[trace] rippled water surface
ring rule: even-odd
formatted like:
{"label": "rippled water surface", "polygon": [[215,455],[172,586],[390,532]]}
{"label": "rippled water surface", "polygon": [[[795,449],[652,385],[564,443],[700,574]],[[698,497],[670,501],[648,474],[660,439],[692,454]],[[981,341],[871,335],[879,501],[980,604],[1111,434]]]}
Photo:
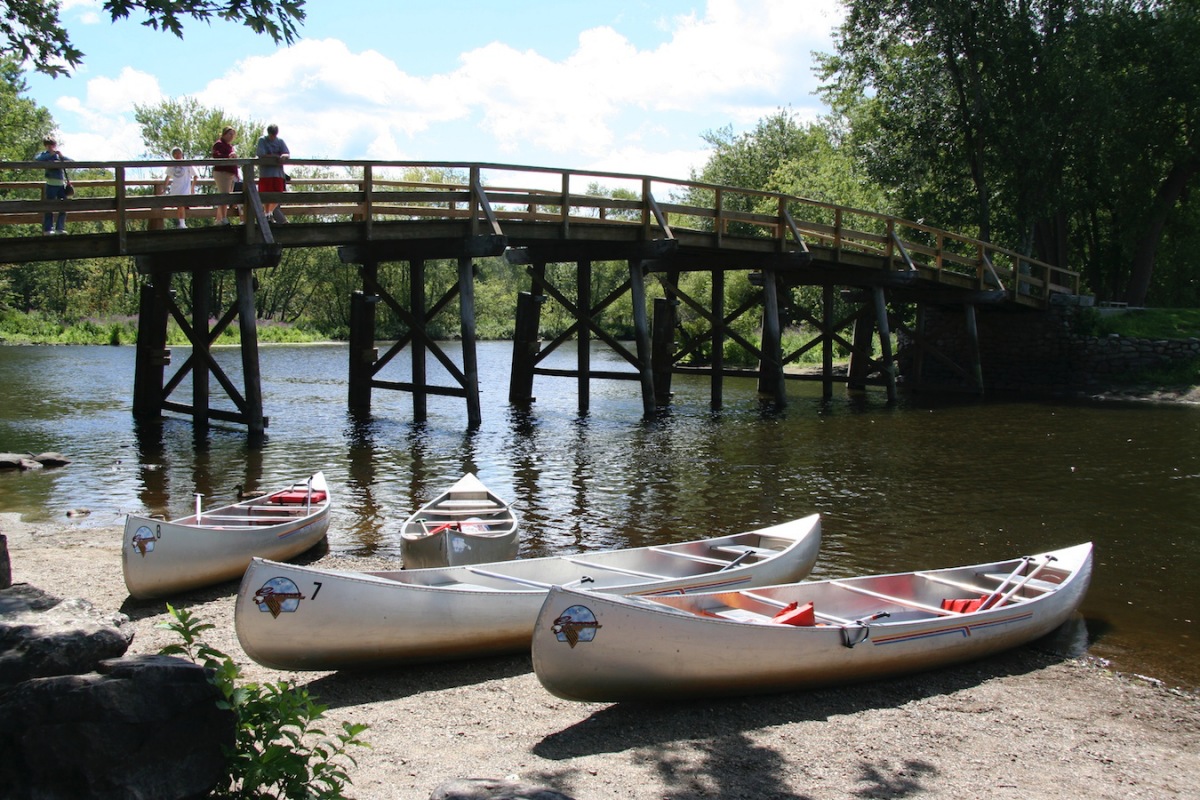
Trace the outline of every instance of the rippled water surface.
{"label": "rippled water surface", "polygon": [[[579,414],[574,379],[537,377],[534,405],[526,411],[507,404],[511,343],[479,346],[483,425],[468,432],[463,400],[431,396],[427,423],[413,423],[411,396],[376,389],[371,416],[358,419],[346,412],[346,347],[337,345],[262,347],[261,356],[269,439],[262,448],[249,448],[241,428],[214,428],[197,448],[191,422],[180,417],[140,427],[131,419],[134,349],[127,347],[0,347],[0,451],[63,451],[75,460],[66,468],[25,473],[0,472],[0,511],[22,512],[28,518],[61,520],[69,509],[91,509],[80,525],[118,526],[127,512],[183,515],[202,491],[207,505],[231,501],[237,485],[269,489],[318,469],[324,470],[336,500],[329,537],[332,550],[398,556],[400,522],[408,513],[468,469],[513,503],[524,520],[522,557],[682,540],[757,527],[816,512],[822,513],[825,533],[817,578],[956,565],[1042,551],[1091,539],[1097,546],[1096,573],[1084,609],[1093,652],[1121,669],[1153,675],[1174,684],[1200,688],[1200,645],[1196,638],[1200,564],[1200,408],[1119,404],[907,400],[890,408],[879,391],[853,398],[837,385],[832,402],[821,402],[819,384],[788,383],[790,406],[778,415],[761,410],[752,381],[726,381],[724,410],[710,410],[708,379],[675,377],[672,407],[645,423],[637,382],[593,381],[589,414]],[[238,350],[219,350],[218,358],[239,385]],[[624,368],[608,350],[593,351],[593,369]],[[384,379],[404,380],[405,365],[396,363]],[[189,402],[191,386],[185,381],[172,397]],[[573,355],[565,352],[553,366],[572,367]],[[181,364],[188,350],[173,347],[174,364]]]}

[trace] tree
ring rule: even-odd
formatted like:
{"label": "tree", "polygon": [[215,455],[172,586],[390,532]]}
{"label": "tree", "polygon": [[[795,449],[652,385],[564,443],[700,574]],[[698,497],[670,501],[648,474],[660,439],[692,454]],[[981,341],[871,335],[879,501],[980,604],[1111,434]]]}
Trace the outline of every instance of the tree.
{"label": "tree", "polygon": [[135,105],[135,119],[141,128],[142,139],[146,149],[143,154],[151,158],[169,158],[174,147],[180,147],[185,158],[209,158],[213,144],[227,125],[231,125],[238,130],[239,137],[250,142],[249,149],[242,147],[248,156],[252,154],[254,141],[265,128],[264,123],[251,119],[240,120],[229,116],[221,109],[205,107],[192,97],[166,99],[153,105]]}
{"label": "tree", "polygon": [[53,130],[54,122],[49,110],[27,97],[22,96],[27,89],[18,63],[13,58],[0,58],[0,160],[23,161],[32,160],[42,148],[42,138]]}
{"label": "tree", "polygon": [[[304,0],[104,0],[103,7],[113,22],[129,19],[131,13],[139,12],[146,17],[141,24],[156,30],[167,31],[182,39],[184,19],[209,22],[213,19],[242,23],[258,34],[266,34],[276,42],[292,43],[298,35],[298,27],[305,19]],[[73,46],[59,16],[60,3],[43,0],[2,0],[5,13],[0,19],[0,55],[11,55],[28,62],[38,71],[54,76],[66,74],[81,64],[85,54]]]}
{"label": "tree", "polygon": [[1156,248],[1200,168],[1196,94],[1200,63],[1194,44],[1200,37],[1200,13],[1194,0],[989,0],[973,4],[944,0],[850,0],[846,20],[836,35],[837,55],[825,57],[826,96],[836,111],[862,130],[860,157],[869,174],[903,201],[905,216],[932,218],[942,227],[974,228],[981,239],[994,240],[1044,260],[1081,270],[1092,287],[1141,305],[1151,288]]}

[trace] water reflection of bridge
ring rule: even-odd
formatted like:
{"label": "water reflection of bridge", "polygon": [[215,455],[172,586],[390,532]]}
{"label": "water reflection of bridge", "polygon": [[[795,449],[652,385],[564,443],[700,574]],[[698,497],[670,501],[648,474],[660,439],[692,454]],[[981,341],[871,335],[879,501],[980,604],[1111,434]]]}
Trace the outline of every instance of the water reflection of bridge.
{"label": "water reflection of bridge", "polygon": [[[721,406],[723,378],[754,376],[760,392],[779,406],[786,405],[786,380],[819,380],[827,397],[835,383],[884,386],[891,400],[897,391],[893,332],[903,326],[914,345],[953,367],[968,387],[983,388],[977,348],[969,363],[956,363],[921,340],[922,309],[930,304],[962,306],[971,341],[977,305],[1044,308],[1054,294],[1078,292],[1078,275],[994,245],[881,214],[783,195],[653,177],[489,164],[293,160],[293,170],[334,177],[296,179],[286,196],[259,195],[254,188],[255,160],[244,160],[245,190],[235,195],[156,196],[152,173],[176,162],[72,163],[72,170],[104,170],[110,179],[77,181],[74,200],[46,201],[39,198],[42,163],[7,164],[37,180],[0,184],[0,230],[7,232],[0,261],[11,263],[131,255],[147,281],[142,290],[133,410],[138,418],[158,418],[165,410],[192,415],[199,429],[214,419],[245,424],[254,436],[266,428],[258,366],[253,270],[278,265],[284,248],[338,247],[341,262],[358,266],[362,287],[350,298],[349,406],[369,410],[373,388],[411,392],[415,419],[424,420],[428,395],[462,397],[471,427],[481,422],[475,350],[475,260],[496,255],[527,266],[531,289],[517,298],[510,402],[532,402],[535,375],[575,378],[581,412],[588,408],[590,379],[638,381],[646,418],[669,401],[672,374],[686,371],[710,375],[713,407]],[[236,319],[240,323],[244,392],[233,384],[210,355],[210,347]],[[462,363],[451,361],[428,333],[430,319],[458,300]],[[217,200],[241,206],[244,225],[163,229],[175,206],[186,205],[193,221],[211,217]],[[603,329],[598,316],[627,293],[632,298],[634,349]],[[383,302],[406,324],[409,332],[380,356],[376,346],[375,309]],[[593,264],[613,260],[628,264],[627,280],[603,297],[593,297]],[[548,300],[560,304],[575,322],[548,344],[539,339],[540,309]],[[193,343],[193,353],[168,380],[167,325],[172,317]],[[228,310],[209,309],[212,272],[232,270],[238,298]],[[592,370],[588,343],[601,339],[631,366],[629,371]],[[445,261],[456,263],[455,281],[440,297],[426,297],[426,271]],[[735,308],[725,308],[727,274],[748,271],[755,291]],[[577,344],[576,368],[558,371],[540,366],[544,357],[573,338]],[[69,210],[71,236],[40,236],[41,215],[49,210]],[[191,275],[193,301],[190,320],[176,304],[169,285],[175,272]],[[381,279],[380,264],[407,262],[406,303]],[[411,381],[386,380],[385,366],[406,349],[411,351]],[[759,363],[749,370],[724,364],[724,344],[731,339]],[[783,327],[799,320],[812,336],[793,352],[783,352]],[[679,277],[693,270],[710,274],[708,297],[691,296]],[[785,369],[819,346],[821,373],[801,376]],[[210,407],[210,376],[220,384],[238,410],[233,412]],[[426,378],[427,355],[441,363],[454,385],[432,386]],[[573,286],[556,285],[545,268],[562,262],[575,265]],[[733,324],[748,313],[760,314],[758,342],[747,340]],[[803,286],[820,287],[820,302],[804,308],[789,290]],[[261,203],[284,201],[290,224],[272,224]],[[687,336],[677,323],[680,306],[708,326]],[[439,183],[401,179],[416,169],[456,176]],[[835,345],[852,354],[846,375],[834,374]],[[191,404],[171,400],[171,393],[191,374]],[[915,323],[905,325],[895,308],[915,303]],[[662,296],[649,300],[648,277],[660,283]]]}

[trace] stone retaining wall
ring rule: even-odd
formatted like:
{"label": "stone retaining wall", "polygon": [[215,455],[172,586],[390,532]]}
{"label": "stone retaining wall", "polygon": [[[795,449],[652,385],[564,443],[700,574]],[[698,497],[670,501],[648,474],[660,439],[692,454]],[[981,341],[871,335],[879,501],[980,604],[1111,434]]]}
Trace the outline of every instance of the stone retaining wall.
{"label": "stone retaining wall", "polygon": [[[1044,311],[977,308],[977,319],[984,390],[1067,396],[1110,388],[1128,381],[1139,372],[1150,368],[1200,359],[1200,339],[1174,340],[1155,340],[1109,335],[1100,337],[1077,334],[1079,313],[1095,313],[1070,304]],[[927,308],[925,312],[925,340],[970,373],[971,351],[962,308]],[[931,355],[925,355],[921,379],[917,380],[915,354],[908,337],[899,333],[899,346],[905,354],[899,361],[901,380],[907,385],[969,388],[963,377]]]}

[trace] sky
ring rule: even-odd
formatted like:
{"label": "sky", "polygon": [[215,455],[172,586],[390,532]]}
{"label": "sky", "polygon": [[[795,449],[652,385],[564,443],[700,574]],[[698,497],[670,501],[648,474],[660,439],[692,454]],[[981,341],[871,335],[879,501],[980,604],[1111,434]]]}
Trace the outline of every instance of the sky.
{"label": "sky", "polygon": [[[85,62],[71,76],[54,79],[28,72],[29,96],[53,113],[62,152],[76,160],[120,160],[164,156],[145,152],[133,107],[186,96],[236,117],[276,123],[294,158],[483,162],[641,174],[684,179],[704,165],[710,152],[702,134],[728,127],[736,134],[751,130],[759,120],[784,108],[804,122],[827,112],[817,96],[813,52],[833,52],[831,34],[843,15],[837,0],[308,0],[299,39],[288,47],[231,22],[185,22],[183,39],[142,26],[140,17],[111,23],[98,0],[62,0],[62,20]],[[247,153],[253,138],[241,131],[239,155]]]}

